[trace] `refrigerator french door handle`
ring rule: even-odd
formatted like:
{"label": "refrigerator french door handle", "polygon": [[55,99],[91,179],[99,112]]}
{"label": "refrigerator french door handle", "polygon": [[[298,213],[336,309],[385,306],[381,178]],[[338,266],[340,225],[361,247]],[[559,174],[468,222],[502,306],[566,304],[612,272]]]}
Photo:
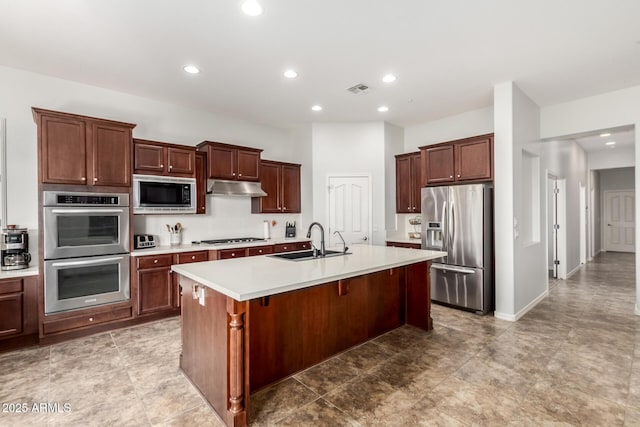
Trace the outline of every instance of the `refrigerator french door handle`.
{"label": "refrigerator french door handle", "polygon": [[454,203],[452,202],[450,203],[449,214],[449,225],[448,223],[449,231],[448,248],[454,249],[455,230],[455,218]]}
{"label": "refrigerator french door handle", "polygon": [[442,213],[442,217],[441,215],[442,221],[441,229],[442,237],[442,251],[448,252],[449,245],[448,238],[448,234],[447,236],[449,226],[448,221],[448,204],[446,200],[443,204]]}
{"label": "refrigerator french door handle", "polygon": [[431,267],[432,268],[436,270],[448,271],[465,274],[475,274],[476,272],[475,270],[457,267],[448,265],[438,264],[432,264]]}

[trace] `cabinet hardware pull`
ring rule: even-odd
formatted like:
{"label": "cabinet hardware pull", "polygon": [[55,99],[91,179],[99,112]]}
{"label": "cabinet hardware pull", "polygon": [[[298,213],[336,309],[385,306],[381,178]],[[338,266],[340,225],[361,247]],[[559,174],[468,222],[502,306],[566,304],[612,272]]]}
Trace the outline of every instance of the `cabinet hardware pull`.
{"label": "cabinet hardware pull", "polygon": [[230,254],[233,256],[231,257],[235,257],[235,253]]}
{"label": "cabinet hardware pull", "polygon": [[158,260],[156,259],[155,258],[154,263],[158,263]]}
{"label": "cabinet hardware pull", "polygon": [[242,176],[242,174],[238,174],[238,176]]}
{"label": "cabinet hardware pull", "polygon": [[169,169],[172,169],[174,167],[171,165],[169,165]]}
{"label": "cabinet hardware pull", "polygon": [[259,253],[262,253],[264,251],[260,250],[259,249]]}
{"label": "cabinet hardware pull", "polygon": [[86,181],[86,177],[82,177],[81,180],[82,181]]}
{"label": "cabinet hardware pull", "polygon": [[192,255],[191,259],[195,259],[197,257],[193,256]]}
{"label": "cabinet hardware pull", "polygon": [[162,164],[159,165],[161,166],[159,167],[164,168],[164,165]]}
{"label": "cabinet hardware pull", "polygon": [[98,178],[94,178],[93,181],[96,182],[98,181]]}
{"label": "cabinet hardware pull", "polygon": [[411,209],[412,208],[408,206],[407,209]]}
{"label": "cabinet hardware pull", "polygon": [[286,246],[282,249],[286,249],[284,250],[288,249]]}
{"label": "cabinet hardware pull", "polygon": [[453,177],[453,175],[451,175],[450,178],[451,180]]}
{"label": "cabinet hardware pull", "polygon": [[458,174],[457,177],[460,178],[461,176],[462,175]]}
{"label": "cabinet hardware pull", "polygon": [[92,317],[90,317],[89,320],[91,322],[93,322],[94,318]]}
{"label": "cabinet hardware pull", "polygon": [[237,174],[234,172],[233,171],[232,176],[235,176]]}

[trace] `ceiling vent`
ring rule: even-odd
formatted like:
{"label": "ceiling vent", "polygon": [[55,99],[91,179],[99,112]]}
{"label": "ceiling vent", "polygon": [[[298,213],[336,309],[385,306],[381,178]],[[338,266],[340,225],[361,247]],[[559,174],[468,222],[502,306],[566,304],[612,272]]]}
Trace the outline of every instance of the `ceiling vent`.
{"label": "ceiling vent", "polygon": [[369,92],[370,88],[366,85],[362,83],[359,83],[347,89],[350,92],[357,95],[358,94],[365,94]]}

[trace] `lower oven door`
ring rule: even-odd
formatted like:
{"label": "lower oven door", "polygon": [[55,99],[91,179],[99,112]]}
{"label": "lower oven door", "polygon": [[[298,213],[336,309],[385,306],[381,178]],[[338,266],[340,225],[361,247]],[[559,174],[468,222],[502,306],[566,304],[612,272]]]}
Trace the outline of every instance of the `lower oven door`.
{"label": "lower oven door", "polygon": [[431,300],[480,312],[485,310],[484,270],[478,268],[462,267],[450,265],[433,263],[431,267],[430,275],[431,287]]}
{"label": "lower oven door", "polygon": [[129,263],[129,254],[115,255],[44,261],[44,268],[45,314],[50,314],[70,310],[129,300],[130,296]]}

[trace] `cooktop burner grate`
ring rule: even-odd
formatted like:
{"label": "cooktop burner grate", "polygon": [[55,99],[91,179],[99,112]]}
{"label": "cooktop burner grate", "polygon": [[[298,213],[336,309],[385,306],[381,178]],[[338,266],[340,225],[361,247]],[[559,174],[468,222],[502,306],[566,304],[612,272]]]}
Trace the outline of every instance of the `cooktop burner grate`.
{"label": "cooktop burner grate", "polygon": [[261,242],[266,240],[264,238],[246,237],[240,238],[227,238],[223,239],[205,240],[199,241],[204,244],[225,244],[238,243],[242,243]]}

